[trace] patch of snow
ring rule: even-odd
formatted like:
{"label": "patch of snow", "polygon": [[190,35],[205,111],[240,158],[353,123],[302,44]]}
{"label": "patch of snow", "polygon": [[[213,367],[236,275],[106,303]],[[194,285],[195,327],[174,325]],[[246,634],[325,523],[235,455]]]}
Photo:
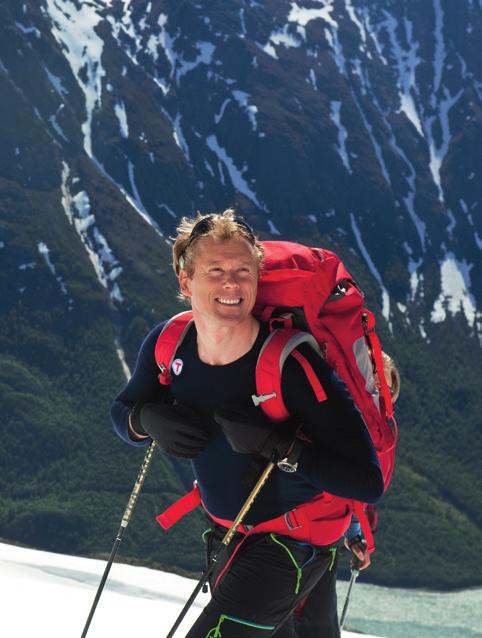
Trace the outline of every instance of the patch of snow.
{"label": "patch of snow", "polygon": [[390,320],[390,298],[384,285],[380,274],[365,246],[361,234],[360,230],[357,224],[353,213],[350,213],[351,227],[359,249],[371,273],[378,283],[382,292],[382,314],[388,324],[391,332],[392,330],[392,326]]}
{"label": "patch of snow", "polygon": [[424,339],[428,341],[427,334],[424,327],[423,319],[421,319],[419,324],[418,326],[420,334],[422,337]]}
{"label": "patch of snow", "polygon": [[381,146],[377,141],[373,132],[373,128],[366,117],[360,104],[354,92],[352,90],[352,97],[356,105],[361,117],[366,130],[368,134],[378,162],[381,171],[383,176],[389,187],[391,187],[391,182],[385,162],[382,153]]}
{"label": "patch of snow", "polygon": [[422,258],[416,261],[410,257],[408,264],[408,269],[410,276],[410,284],[411,292],[410,301],[414,301],[416,297],[420,287],[423,282],[423,274],[418,275],[418,270],[423,263]]}
{"label": "patch of snow", "polygon": [[129,181],[131,188],[131,192],[135,202],[137,206],[140,210],[146,210],[144,206],[140,195],[138,191],[135,179],[135,168],[133,163],[129,159],[128,164],[128,173]]}
{"label": "patch of snow", "polygon": [[[418,216],[415,210],[414,202],[415,196],[415,191],[409,191],[409,193],[403,198],[406,208],[415,227],[420,240],[422,250],[425,251],[426,233],[426,225]],[[415,176],[412,177],[415,179]]]}
{"label": "patch of snow", "polygon": [[58,283],[63,294],[68,295],[67,288],[61,276],[57,274],[56,269],[50,257],[50,250],[44,242],[38,242],[37,245],[38,250],[44,259],[48,268]]}
{"label": "patch of snow", "polygon": [[125,139],[129,138],[129,131],[128,127],[127,116],[125,108],[125,105],[123,101],[118,101],[114,107],[114,111],[116,116],[119,123],[121,137]]}
{"label": "patch of snow", "polygon": [[173,126],[173,131],[174,139],[176,143],[182,151],[185,158],[190,164],[190,157],[189,148],[181,126],[181,114],[177,113]]}
{"label": "patch of snow", "polygon": [[228,98],[224,100],[224,101],[220,108],[219,113],[214,116],[215,123],[217,126],[222,119],[226,108],[232,99]]}
{"label": "patch of snow", "polygon": [[268,219],[267,221],[269,229],[270,234],[274,235],[281,236],[281,234],[271,219]]}
{"label": "patch of snow", "polygon": [[454,236],[453,235],[453,230],[456,226],[456,220],[451,210],[447,208],[447,215],[449,219],[449,224],[447,227],[447,231],[450,237]]}
{"label": "patch of snow", "polygon": [[355,8],[353,7],[352,0],[345,0],[345,6],[348,14],[353,23],[356,25],[359,31],[361,40],[364,45],[367,40],[367,33],[364,24],[360,20],[357,15]]}
{"label": "patch of snow", "polygon": [[68,142],[69,140],[68,139],[65,135],[62,129],[58,123],[56,117],[56,115],[53,115],[48,118],[48,121],[57,134],[64,139],[64,141]]}
{"label": "patch of snow", "polygon": [[189,148],[186,141],[181,125],[181,114],[178,112],[174,120],[173,120],[171,116],[167,110],[161,107],[161,111],[166,118],[169,122],[172,128],[172,133],[174,141],[178,147],[182,152],[186,160],[190,163],[190,159]]}
{"label": "patch of snow", "polygon": [[341,75],[346,76],[346,63],[345,58],[341,44],[338,35],[338,25],[332,27],[324,29],[325,36],[329,45],[332,50],[331,54],[338,68]]}
{"label": "patch of snow", "polygon": [[305,8],[294,2],[291,3],[291,9],[288,18],[288,22],[295,22],[304,27],[313,20],[319,19],[323,20],[333,27],[338,28],[338,24],[331,15],[334,10],[334,0],[323,0],[324,7],[320,8]]}
{"label": "patch of snow", "polygon": [[470,326],[474,326],[477,313],[476,303],[474,298],[470,291],[471,287],[470,272],[473,266],[465,260],[457,260],[453,253],[447,252],[444,258],[440,263],[441,292],[434,305],[431,315],[431,321],[435,323],[444,321],[448,313],[454,315],[461,311],[465,314],[467,321]]}
{"label": "patch of snow", "polygon": [[214,53],[216,48],[215,45],[209,42],[198,42],[194,45],[198,52],[198,54],[195,60],[186,62],[183,58],[179,57],[177,61],[176,79],[177,85],[182,77],[196,68],[201,64],[209,66],[213,62]]}
{"label": "patch of snow", "polygon": [[64,87],[62,84],[61,78],[53,74],[44,64],[43,67],[46,74],[55,91],[56,91],[59,96],[63,98],[68,95],[68,91]]}
{"label": "patch of snow", "polygon": [[177,215],[176,214],[166,203],[161,203],[163,204],[156,204],[158,208],[162,210],[163,209],[167,211],[170,216],[176,219],[177,219]]}
{"label": "patch of snow", "polygon": [[32,34],[34,34],[37,38],[41,38],[41,34],[39,30],[35,27],[27,27],[23,25],[17,21],[15,21],[15,24],[18,29],[23,33],[27,35]]}
{"label": "patch of snow", "polygon": [[257,123],[256,116],[258,109],[255,105],[249,104],[248,102],[250,95],[242,91],[238,90],[233,90],[232,92],[233,96],[242,109],[244,109],[248,116],[252,130],[255,131],[257,130]]}
{"label": "patch of snow", "polygon": [[[79,557],[14,546],[1,543],[0,548],[0,587],[3,599],[2,612],[2,631],[5,638],[22,637],[39,635],[39,627],[48,628],[48,638],[64,638],[80,635],[90,611],[94,597],[106,565],[105,561]],[[87,635],[91,638],[104,638],[111,636],[122,638],[142,635],[142,638],[154,638],[167,635],[183,606],[193,591],[197,581],[159,570],[114,562]],[[209,595],[200,593],[179,629],[179,636],[185,635],[209,600]],[[355,638],[359,634],[343,631],[342,638]],[[360,583],[360,589],[371,586]],[[364,634],[362,638],[375,638]],[[340,584],[346,591],[346,583]]]}
{"label": "patch of snow", "polygon": [[336,149],[341,159],[344,166],[350,175],[352,171],[346,147],[346,140],[348,136],[347,130],[343,126],[341,122],[340,112],[341,108],[341,101],[331,101],[330,106],[331,110],[330,114],[330,118],[337,128],[338,134],[338,145]]}
{"label": "patch of snow", "polygon": [[314,71],[311,67],[307,81],[311,83],[314,89],[317,90],[317,85],[315,72]]}
{"label": "patch of snow", "polygon": [[399,89],[400,105],[400,112],[403,112],[412,123],[421,137],[423,137],[424,133],[414,97],[417,92],[416,80],[415,76],[417,67],[421,60],[417,54],[419,47],[413,36],[413,31],[411,23],[405,19],[404,23],[407,39],[410,46],[408,51],[404,50],[399,41],[396,34],[398,24],[396,19],[386,11],[383,11],[385,18],[384,26],[388,33],[391,46],[391,52],[395,59],[395,68],[397,72],[397,84]]}
{"label": "patch of snow", "polygon": [[51,31],[55,39],[60,45],[85,98],[86,119],[81,126],[84,138],[84,149],[89,157],[93,157],[92,144],[92,119],[95,110],[101,106],[102,94],[102,78],[106,75],[102,64],[103,42],[94,29],[102,19],[101,15],[96,11],[97,6],[90,3],[83,3],[78,6],[71,0],[46,0],[46,7],[51,20]]}
{"label": "patch of snow", "polygon": [[68,167],[64,161],[62,173],[62,205],[69,221],[75,229],[88,255],[100,284],[109,291],[111,299],[121,303],[123,298],[116,280],[122,272],[122,268],[114,255],[105,238],[96,226],[95,217],[91,210],[90,200],[86,191],[80,191],[73,197],[70,191],[68,184],[70,172]]}
{"label": "patch of snow", "polygon": [[368,77],[368,72],[366,68],[362,65],[361,61],[357,58],[351,60],[352,67],[354,71],[360,82],[362,95],[373,94]]}
{"label": "patch of snow", "polygon": [[[434,116],[427,118],[425,122],[425,130],[427,135],[430,155],[430,170],[439,193],[439,199],[443,204],[444,198],[440,174],[443,161],[448,151],[451,138],[449,122],[449,112],[457,102],[463,94],[463,88],[455,95],[451,96],[447,88],[444,86],[444,98],[440,100],[438,118]],[[440,128],[442,133],[442,139],[440,145],[435,141],[434,128]]]}
{"label": "patch of snow", "polygon": [[241,28],[241,35],[243,36],[247,35],[247,31],[245,22],[244,9],[245,8],[241,8],[239,11],[240,22]]}
{"label": "patch of snow", "polygon": [[209,163],[205,158],[204,160],[204,164],[206,168],[210,174],[214,179],[215,175],[214,171]]}
{"label": "patch of snow", "polygon": [[289,25],[287,24],[281,29],[279,29],[271,33],[265,46],[263,48],[267,53],[266,48],[270,47],[271,51],[276,51],[275,47],[281,45],[287,48],[299,48],[303,43],[303,38],[293,33],[289,32]]}
{"label": "patch of snow", "polygon": [[440,0],[433,0],[435,19],[434,36],[435,40],[434,61],[434,78],[433,93],[435,94],[439,89],[441,82],[444,64],[446,55],[443,34],[443,28],[444,14]]}
{"label": "patch of snow", "polygon": [[209,148],[215,153],[219,160],[226,168],[229,174],[233,186],[236,190],[244,195],[254,203],[260,209],[265,210],[265,208],[258,199],[256,194],[251,188],[243,176],[243,174],[246,170],[246,167],[240,170],[236,166],[233,160],[227,154],[224,148],[220,146],[215,135],[211,135],[206,138],[206,142]]}

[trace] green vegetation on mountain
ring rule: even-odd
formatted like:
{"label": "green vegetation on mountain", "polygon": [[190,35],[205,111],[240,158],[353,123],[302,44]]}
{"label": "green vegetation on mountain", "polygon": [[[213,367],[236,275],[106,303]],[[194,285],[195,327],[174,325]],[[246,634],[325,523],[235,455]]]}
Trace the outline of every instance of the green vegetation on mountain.
{"label": "green vegetation on mountain", "polygon": [[[121,282],[134,301],[119,312],[112,306],[77,244],[63,244],[69,232],[40,235],[51,249],[52,259],[73,295],[71,304],[36,249],[39,228],[3,222],[3,231],[9,236],[8,259],[3,274],[27,261],[35,265],[25,270],[25,292],[7,296],[0,320],[0,386],[4,423],[0,459],[1,466],[0,537],[54,551],[99,556],[109,552],[145,451],[128,447],[114,436],[109,420],[109,402],[126,381],[115,349],[116,325],[132,366],[143,335],[157,321],[179,309],[175,300],[176,284],[168,266],[169,250],[156,240],[151,250],[143,253],[141,276],[126,269]],[[476,386],[482,373],[478,344],[468,339],[463,319],[455,318],[432,328],[428,345],[400,320],[395,325],[393,338],[382,318],[378,322],[385,349],[394,355],[402,373],[402,394],[396,409],[401,432],[397,467],[391,487],[380,506],[380,526],[373,566],[364,576],[365,580],[387,584],[446,588],[481,584],[473,550],[482,544],[482,496],[479,460],[482,455],[481,428],[482,400]],[[199,570],[203,563],[201,533],[206,524],[200,512],[194,512],[166,534],[155,521],[155,516],[189,488],[190,466],[156,452],[136,510],[121,547],[121,556],[191,571]],[[366,288],[368,305],[376,308],[378,291],[342,245],[334,245]],[[139,245],[121,236],[126,244],[117,249],[139,251]],[[141,221],[135,231],[142,234]],[[327,238],[318,238],[326,246]]]}
{"label": "green vegetation on mountain", "polygon": [[[311,10],[305,26],[296,23],[291,1],[240,3],[117,2],[115,8],[84,2],[89,18],[79,19],[73,2],[58,30],[45,2],[6,0],[0,4],[0,393],[2,412],[0,451],[0,538],[50,550],[96,556],[108,554],[145,451],[123,444],[112,432],[108,407],[126,379],[116,348],[120,345],[132,370],[143,335],[157,322],[179,310],[167,239],[181,214],[223,209],[233,204],[265,238],[283,237],[336,250],[366,293],[367,306],[376,311],[383,347],[395,357],[402,374],[402,391],[396,412],[401,431],[394,482],[381,503],[376,555],[363,579],[386,584],[446,588],[482,584],[477,553],[482,544],[482,349],[462,311],[435,325],[429,317],[441,290],[441,263],[450,255],[459,287],[465,274],[465,301],[480,306],[482,283],[480,254],[482,185],[479,143],[482,127],[480,58],[481,10],[475,2],[444,3],[440,24],[431,4],[380,2],[346,7]],[[153,519],[161,510],[190,487],[190,466],[156,452],[137,507],[121,548],[122,557],[193,571],[201,568],[203,516],[195,511],[166,534]],[[391,327],[382,319],[379,274],[391,301]],[[409,119],[401,89],[412,60],[410,93],[415,110]],[[66,53],[82,37],[88,37],[95,50],[79,47],[78,69]],[[443,45],[447,62],[439,68],[433,62]],[[81,196],[88,205],[80,212],[71,201]],[[110,296],[115,281],[123,302]],[[441,39],[425,37],[435,26]],[[118,112],[126,112],[123,132]]]}

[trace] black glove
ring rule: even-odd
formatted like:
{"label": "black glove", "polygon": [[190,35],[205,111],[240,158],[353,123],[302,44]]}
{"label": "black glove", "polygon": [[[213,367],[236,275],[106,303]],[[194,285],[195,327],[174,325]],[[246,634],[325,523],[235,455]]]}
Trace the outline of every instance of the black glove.
{"label": "black glove", "polygon": [[294,432],[288,433],[285,425],[274,424],[267,419],[259,408],[234,405],[230,404],[222,406],[216,410],[214,417],[216,421],[221,427],[232,449],[236,452],[244,454],[253,454],[275,462],[285,457],[288,451],[292,446],[294,438]]}
{"label": "black glove", "polygon": [[131,414],[132,427],[141,435],[146,432],[164,451],[177,457],[190,458],[195,458],[204,450],[209,440],[209,434],[195,411],[187,406],[178,404],[172,405],[168,404],[146,403],[139,407],[137,405]]}

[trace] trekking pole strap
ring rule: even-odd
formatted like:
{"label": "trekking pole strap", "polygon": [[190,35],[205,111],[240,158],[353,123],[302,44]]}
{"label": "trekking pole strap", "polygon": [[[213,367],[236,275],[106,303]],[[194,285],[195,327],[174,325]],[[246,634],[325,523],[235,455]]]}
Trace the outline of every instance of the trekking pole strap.
{"label": "trekking pole strap", "polygon": [[198,485],[195,482],[193,489],[176,501],[163,512],[156,517],[156,520],[165,531],[178,522],[181,518],[201,504],[201,498]]}

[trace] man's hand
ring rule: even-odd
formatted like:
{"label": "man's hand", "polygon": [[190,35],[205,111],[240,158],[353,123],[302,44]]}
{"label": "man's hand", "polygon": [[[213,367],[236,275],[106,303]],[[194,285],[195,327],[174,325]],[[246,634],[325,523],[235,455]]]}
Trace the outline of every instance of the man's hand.
{"label": "man's hand", "polygon": [[357,559],[357,564],[356,562],[357,569],[361,571],[365,569],[369,566],[371,562],[370,555],[367,549],[366,541],[359,535],[356,535],[353,539],[349,540],[345,537],[344,543],[347,548],[354,554],[355,559]]}
{"label": "man's hand", "polygon": [[276,461],[285,457],[287,452],[291,445],[294,437],[284,433],[282,426],[272,424],[264,415],[259,408],[234,405],[221,406],[215,413],[214,418],[221,427],[231,448],[238,453],[260,456],[268,460]]}
{"label": "man's hand", "polygon": [[185,458],[195,458],[204,450],[209,440],[209,435],[196,412],[187,406],[176,404],[172,405],[168,404],[145,403],[140,408],[136,406],[134,412],[133,427],[138,434],[147,433],[157,444],[163,450],[172,455]]}

